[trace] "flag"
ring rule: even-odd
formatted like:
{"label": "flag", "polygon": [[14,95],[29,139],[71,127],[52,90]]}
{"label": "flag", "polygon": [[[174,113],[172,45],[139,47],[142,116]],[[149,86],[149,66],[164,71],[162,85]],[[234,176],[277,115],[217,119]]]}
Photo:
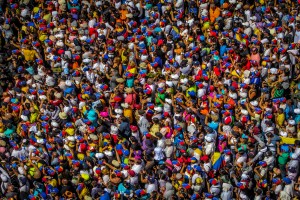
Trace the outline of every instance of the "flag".
{"label": "flag", "polygon": [[223,165],[224,160],[223,157],[220,152],[216,152],[213,154],[212,161],[212,169],[216,171],[218,171]]}

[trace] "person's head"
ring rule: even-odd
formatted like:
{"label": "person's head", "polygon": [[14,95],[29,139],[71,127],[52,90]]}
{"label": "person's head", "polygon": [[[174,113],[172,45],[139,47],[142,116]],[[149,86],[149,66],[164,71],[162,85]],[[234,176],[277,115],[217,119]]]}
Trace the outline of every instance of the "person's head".
{"label": "person's head", "polygon": [[153,120],[152,120],[154,124],[158,124],[159,123],[159,119],[157,118],[153,118]]}
{"label": "person's head", "polygon": [[210,7],[214,10],[216,7],[214,3],[210,4]]}

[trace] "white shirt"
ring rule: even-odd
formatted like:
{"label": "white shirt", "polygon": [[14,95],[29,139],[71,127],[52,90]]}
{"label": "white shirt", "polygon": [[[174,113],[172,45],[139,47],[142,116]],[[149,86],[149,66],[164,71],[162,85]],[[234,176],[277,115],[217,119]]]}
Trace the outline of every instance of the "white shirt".
{"label": "white shirt", "polygon": [[55,83],[54,78],[48,75],[46,77],[46,82],[47,86],[51,86],[49,87],[54,86]]}
{"label": "white shirt", "polygon": [[151,194],[153,191],[157,191],[158,189],[157,184],[153,183],[155,184],[148,184],[146,188],[147,192],[147,193]]}
{"label": "white shirt", "polygon": [[236,162],[239,163],[241,163],[246,162],[247,158],[247,154],[244,154],[238,158]]}
{"label": "white shirt", "polygon": [[205,146],[205,154],[207,155],[211,155],[213,152],[215,145],[215,143],[213,142],[209,143],[208,142]]}
{"label": "white shirt", "polygon": [[161,160],[165,159],[164,158],[163,149],[160,147],[156,147],[154,150],[155,156],[154,154],[154,159],[158,161]]}
{"label": "white shirt", "polygon": [[138,176],[133,176],[135,177],[130,177],[129,181],[130,179],[129,183],[130,181],[130,184],[134,185],[138,183]]}
{"label": "white shirt", "polygon": [[205,172],[209,172],[211,169],[211,164],[209,161],[208,163],[204,163],[203,166]]}
{"label": "white shirt", "polygon": [[94,18],[88,22],[88,26],[91,28],[93,28],[95,23],[96,23],[96,20]]}
{"label": "white shirt", "polygon": [[233,190],[232,192],[233,188],[232,185],[227,183],[223,183],[222,185],[222,189],[221,198],[223,200],[231,200],[233,195]]}
{"label": "white shirt", "polygon": [[12,157],[15,157],[19,159],[22,157],[23,157],[27,156],[25,154],[25,150],[24,150],[20,148],[21,149],[16,150],[14,149],[11,154]]}
{"label": "white shirt", "polygon": [[165,148],[165,139],[163,138],[157,141],[157,147],[159,147],[163,149]]}
{"label": "white shirt", "polygon": [[210,188],[210,193],[214,195],[215,196],[216,196],[220,193],[221,189],[221,185],[219,184],[215,185],[212,185]]}
{"label": "white shirt", "polygon": [[132,170],[137,174],[139,174],[143,168],[143,166],[138,164],[135,164],[132,166]]}
{"label": "white shirt", "polygon": [[293,186],[294,184],[292,183],[288,185],[285,185],[284,189],[282,189],[284,190],[280,192],[280,199],[283,200],[288,200],[292,199],[293,193]]}

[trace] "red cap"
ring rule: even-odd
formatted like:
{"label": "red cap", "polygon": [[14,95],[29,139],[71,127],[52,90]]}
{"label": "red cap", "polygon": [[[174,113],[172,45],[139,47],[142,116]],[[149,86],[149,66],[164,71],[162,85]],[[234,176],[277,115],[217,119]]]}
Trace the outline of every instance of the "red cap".
{"label": "red cap", "polygon": [[136,132],[138,130],[137,126],[131,125],[130,128],[133,132]]}
{"label": "red cap", "polygon": [[224,120],[224,124],[227,125],[231,123],[232,122],[232,118],[230,117],[226,117]]}
{"label": "red cap", "polygon": [[169,115],[169,113],[168,112],[164,112],[163,115],[164,117],[168,117]]}
{"label": "red cap", "polygon": [[128,174],[131,176],[135,176],[135,172],[132,170],[128,170]]}
{"label": "red cap", "polygon": [[164,43],[162,39],[158,40],[158,41],[157,45],[160,46]]}
{"label": "red cap", "polygon": [[77,9],[74,8],[70,10],[72,14],[73,12],[73,14],[77,13]]}
{"label": "red cap", "polygon": [[210,158],[206,155],[203,156],[199,159],[202,161],[208,161],[209,159]]}

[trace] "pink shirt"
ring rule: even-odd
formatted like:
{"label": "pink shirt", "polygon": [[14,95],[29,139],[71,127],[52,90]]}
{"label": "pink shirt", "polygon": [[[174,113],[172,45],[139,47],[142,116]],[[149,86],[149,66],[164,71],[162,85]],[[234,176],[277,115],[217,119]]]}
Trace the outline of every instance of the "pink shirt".
{"label": "pink shirt", "polygon": [[136,94],[130,93],[132,94],[128,94],[125,99],[125,103],[127,103],[132,106],[133,105],[135,104],[136,100]]}
{"label": "pink shirt", "polygon": [[251,54],[251,60],[253,60],[257,62],[258,63],[260,63],[260,56],[257,52],[257,54]]}

